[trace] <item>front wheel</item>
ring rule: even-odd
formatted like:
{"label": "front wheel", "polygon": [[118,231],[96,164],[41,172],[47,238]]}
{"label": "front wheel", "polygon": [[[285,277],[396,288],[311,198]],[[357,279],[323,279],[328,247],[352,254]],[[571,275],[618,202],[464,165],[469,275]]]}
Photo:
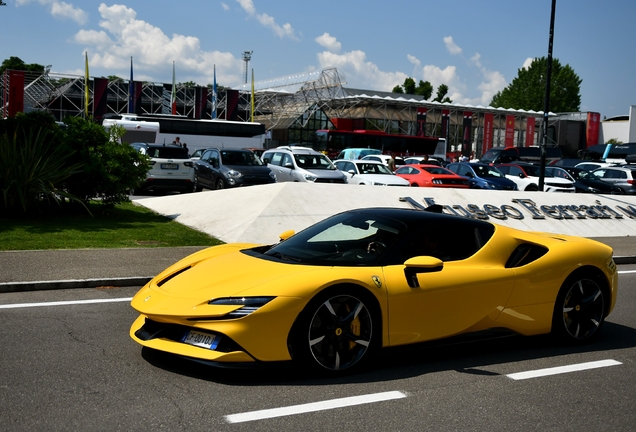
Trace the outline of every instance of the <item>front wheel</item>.
{"label": "front wheel", "polygon": [[352,293],[327,296],[320,296],[309,304],[298,324],[293,349],[295,359],[312,364],[320,369],[334,372],[352,368],[368,357],[369,352],[374,346],[375,340],[379,337],[371,305],[361,296]]}
{"label": "front wheel", "polygon": [[217,178],[215,189],[218,190],[224,189],[225,185],[223,179],[219,178],[218,180]]}
{"label": "front wheel", "polygon": [[599,283],[588,275],[581,274],[577,276],[568,278],[561,288],[555,304],[552,328],[554,334],[564,339],[575,342],[582,342],[596,336],[604,320],[605,312],[605,294]]}

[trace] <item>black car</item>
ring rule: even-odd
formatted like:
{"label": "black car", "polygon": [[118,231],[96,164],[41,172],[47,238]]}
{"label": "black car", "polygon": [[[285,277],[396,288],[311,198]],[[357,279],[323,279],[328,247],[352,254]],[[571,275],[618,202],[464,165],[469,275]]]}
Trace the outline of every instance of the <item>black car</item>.
{"label": "black car", "polygon": [[200,159],[195,161],[195,190],[200,192],[203,188],[214,189],[272,183],[277,182],[274,174],[252,151],[245,149],[226,149],[210,148],[202,152]]}
{"label": "black car", "polygon": [[[574,185],[577,193],[617,194],[624,194],[622,189],[607,182],[600,180],[588,170],[576,167],[563,166],[561,167],[545,167],[546,171],[556,177],[567,178],[574,181]],[[565,171],[570,177],[566,177],[562,171]]]}

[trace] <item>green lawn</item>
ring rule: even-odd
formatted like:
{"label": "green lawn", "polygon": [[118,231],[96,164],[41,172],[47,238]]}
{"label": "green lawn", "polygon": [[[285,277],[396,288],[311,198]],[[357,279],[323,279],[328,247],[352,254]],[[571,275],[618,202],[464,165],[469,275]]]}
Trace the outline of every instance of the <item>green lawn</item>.
{"label": "green lawn", "polygon": [[78,249],[85,248],[120,248],[143,247],[206,246],[221,244],[222,242],[206,234],[187,227],[155,213],[143,207],[128,202],[105,210],[100,204],[93,204],[89,207],[94,216],[86,212],[67,214],[44,215],[10,219],[0,218],[0,250]]}

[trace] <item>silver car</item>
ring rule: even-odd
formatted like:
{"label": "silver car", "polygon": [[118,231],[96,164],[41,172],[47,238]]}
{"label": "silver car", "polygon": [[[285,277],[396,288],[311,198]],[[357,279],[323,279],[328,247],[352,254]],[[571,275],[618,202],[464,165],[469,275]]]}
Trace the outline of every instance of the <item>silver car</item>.
{"label": "silver car", "polygon": [[596,169],[591,172],[596,178],[620,188],[623,192],[623,193],[632,195],[636,194],[636,165],[625,165],[621,166],[602,167]]}
{"label": "silver car", "polygon": [[262,156],[262,159],[272,171],[276,177],[276,182],[304,182],[327,183],[347,183],[347,177],[344,173],[337,169],[328,157],[321,153],[310,148],[297,146],[283,146],[265,151]]}

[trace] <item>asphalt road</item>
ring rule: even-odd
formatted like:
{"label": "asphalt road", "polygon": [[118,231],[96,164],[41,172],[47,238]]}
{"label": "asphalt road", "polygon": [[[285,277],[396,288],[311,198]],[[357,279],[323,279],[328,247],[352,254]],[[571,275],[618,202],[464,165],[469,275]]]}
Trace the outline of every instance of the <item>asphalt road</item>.
{"label": "asphalt road", "polygon": [[[450,345],[426,346],[385,352],[372,366],[356,374],[338,378],[314,377],[294,368],[248,371],[213,369],[144,350],[128,337],[128,328],[136,316],[128,301],[137,288],[83,289],[5,293],[0,300],[0,431],[138,430],[223,431],[266,430],[351,431],[424,430],[586,431],[591,430],[632,431],[636,422],[636,288],[636,265],[619,266],[620,275],[618,304],[595,343],[579,347],[560,347],[545,337],[515,337]],[[550,370],[555,374],[519,380],[510,374],[565,366],[565,370]],[[573,365],[584,365],[591,369],[572,371]],[[86,300],[90,303],[66,303]]]}

